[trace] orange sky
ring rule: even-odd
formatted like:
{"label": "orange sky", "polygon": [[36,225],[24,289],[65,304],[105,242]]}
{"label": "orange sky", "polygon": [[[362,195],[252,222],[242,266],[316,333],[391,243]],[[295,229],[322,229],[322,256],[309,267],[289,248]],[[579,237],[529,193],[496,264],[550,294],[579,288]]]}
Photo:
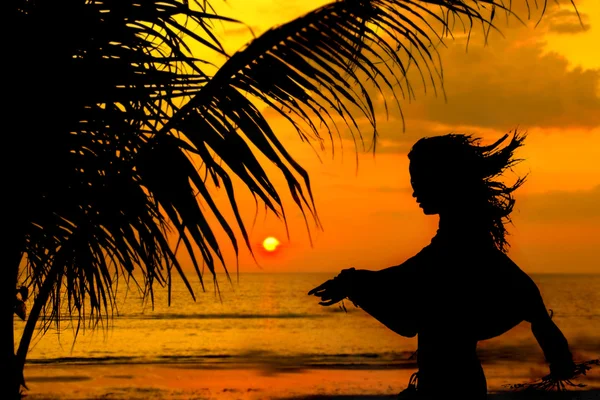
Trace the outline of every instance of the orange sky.
{"label": "orange sky", "polygon": [[[517,127],[528,131],[529,136],[518,156],[526,159],[514,169],[517,174],[529,173],[528,181],[515,195],[517,200],[509,240],[512,246],[509,254],[527,273],[600,272],[600,57],[595,49],[600,41],[600,3],[596,0],[576,0],[586,27],[582,29],[567,2],[557,7],[552,1],[545,17],[537,28],[533,26],[539,13],[525,27],[514,20],[498,19],[498,26],[504,35],[491,34],[488,47],[476,29],[466,52],[464,34],[446,42],[447,48],[441,50],[447,102],[429,92],[425,95],[416,81],[416,101],[401,103],[406,120],[406,132],[402,132],[398,111],[392,108],[387,121],[380,100],[377,105],[380,139],[376,156],[359,148],[359,167],[356,175],[355,150],[348,132],[344,137],[343,149],[337,143],[333,160],[330,146],[320,153],[322,163],[307,144],[301,142],[290,126],[271,112],[269,122],[292,154],[310,174],[319,215],[324,230],[318,230],[311,222],[312,248],[300,213],[287,194],[287,188],[275,169],[269,169],[285,201],[291,239],[287,241],[283,223],[260,208],[251,236],[261,268],[254,263],[245,249],[240,256],[241,272],[320,271],[336,272],[349,267],[376,269],[399,264],[428,244],[437,227],[437,217],[423,216],[411,196],[406,153],[419,137],[455,132],[475,134],[488,142]],[[257,34],[326,3],[320,0],[229,0],[217,11],[243,21]],[[234,51],[251,39],[249,31],[239,25],[225,24],[220,37],[229,51]],[[241,207],[250,228],[255,211],[253,199],[238,189]],[[268,254],[260,249],[261,240],[271,235],[283,242],[277,253]],[[235,259],[224,234],[220,234],[230,269],[235,269]],[[219,200],[225,199],[225,193],[214,193]],[[518,8],[519,15],[526,16],[525,8]]]}

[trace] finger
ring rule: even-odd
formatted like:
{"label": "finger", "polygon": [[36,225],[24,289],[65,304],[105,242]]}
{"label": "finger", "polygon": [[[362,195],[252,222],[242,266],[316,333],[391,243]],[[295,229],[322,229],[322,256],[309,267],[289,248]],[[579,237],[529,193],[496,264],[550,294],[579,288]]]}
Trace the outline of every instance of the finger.
{"label": "finger", "polygon": [[311,295],[319,291],[326,289],[326,288],[332,281],[333,280],[328,280],[322,284],[312,289],[308,292],[308,295]]}
{"label": "finger", "polygon": [[335,294],[330,294],[321,298],[321,300],[319,304],[326,305],[331,305],[336,303],[344,299],[346,297],[338,293]]}
{"label": "finger", "polygon": [[314,294],[321,291],[326,290],[329,285],[330,281],[328,281],[314,288],[308,292],[309,295]]}
{"label": "finger", "polygon": [[334,292],[334,291],[328,288],[324,289],[314,293],[312,294],[318,297],[320,297],[324,296],[329,295]]}
{"label": "finger", "polygon": [[326,293],[319,296],[320,298],[321,296],[321,301],[325,301],[330,300],[337,297],[340,297],[334,294],[328,293]]}
{"label": "finger", "polygon": [[327,297],[329,298],[338,297],[342,298],[344,292],[339,288],[332,285],[332,286],[323,289],[319,291],[314,293],[315,296],[322,297]]}
{"label": "finger", "polygon": [[338,299],[342,299],[346,297],[346,294],[334,288],[330,288],[317,293],[314,295],[321,298],[321,301],[325,301],[337,298]]}
{"label": "finger", "polygon": [[340,301],[342,299],[332,299],[334,300],[326,301],[319,302],[320,305],[325,306],[329,306],[334,304]]}

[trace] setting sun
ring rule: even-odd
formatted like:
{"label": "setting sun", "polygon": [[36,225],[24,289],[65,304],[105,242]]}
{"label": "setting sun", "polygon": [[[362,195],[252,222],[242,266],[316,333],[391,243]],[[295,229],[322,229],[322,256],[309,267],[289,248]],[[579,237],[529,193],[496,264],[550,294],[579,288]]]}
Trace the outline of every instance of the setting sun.
{"label": "setting sun", "polygon": [[267,237],[263,242],[263,246],[266,251],[272,252],[276,250],[280,243],[275,237]]}

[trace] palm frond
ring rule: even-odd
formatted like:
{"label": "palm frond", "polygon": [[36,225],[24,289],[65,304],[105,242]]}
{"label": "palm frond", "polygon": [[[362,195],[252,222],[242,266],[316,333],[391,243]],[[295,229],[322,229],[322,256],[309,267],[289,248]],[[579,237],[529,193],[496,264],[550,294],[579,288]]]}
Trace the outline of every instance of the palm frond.
{"label": "palm frond", "polygon": [[[187,1],[168,0],[110,1],[70,1],[59,4],[20,0],[13,14],[19,40],[9,41],[7,53],[19,61],[10,65],[9,97],[14,99],[8,111],[8,126],[19,126],[19,133],[9,136],[8,148],[27,155],[15,164],[9,187],[15,194],[17,225],[24,227],[26,239],[24,249],[27,259],[28,281],[38,294],[46,280],[55,284],[49,292],[48,315],[58,322],[62,311],[101,322],[102,310],[109,312],[114,309],[114,286],[119,276],[130,276],[137,269],[145,279],[139,286],[151,299],[153,283],[165,284],[164,269],[176,268],[194,297],[192,289],[172,248],[167,228],[170,216],[175,227],[190,230],[183,236],[197,266],[187,234],[201,247],[203,258],[210,259],[212,251],[222,260],[210,227],[206,223],[194,194],[185,192],[188,174],[198,184],[198,173],[187,158],[183,159],[165,146],[149,160],[155,133],[178,108],[178,102],[200,90],[211,78],[201,69],[203,61],[193,57],[188,46],[190,40],[226,56],[224,50],[211,31],[213,21],[234,21],[211,12],[208,2],[196,2],[193,10]],[[165,193],[156,187],[148,165],[174,173],[181,186],[173,185],[179,192]],[[211,202],[226,231],[232,231]],[[176,209],[177,216],[166,211]]]}
{"label": "palm frond", "polygon": [[[415,90],[406,76],[411,65],[419,70],[423,83],[429,81],[435,91],[442,78],[436,44],[443,40],[442,35],[449,35],[458,18],[469,31],[477,21],[488,28],[492,26],[496,8],[512,13],[502,0],[425,0],[421,1],[385,0],[348,0],[334,2],[282,26],[269,30],[231,57],[193,99],[186,104],[179,113],[169,120],[163,131],[168,131],[192,114],[207,106],[216,109],[220,99],[230,96],[231,92],[221,93],[222,88],[234,88],[243,93],[251,95],[276,109],[296,127],[304,139],[315,138],[320,139],[319,131],[313,121],[317,120],[329,128],[330,112],[345,119],[348,124],[357,127],[355,116],[348,111],[348,105],[355,105],[375,129],[376,122],[367,82],[380,92],[385,86],[394,95],[398,89],[404,97],[414,97]],[[300,129],[297,120],[303,121],[312,128],[311,134]],[[431,19],[443,27],[440,34],[432,24]],[[430,9],[436,5],[443,11],[440,15]],[[393,65],[399,68],[400,76],[392,69]]]}

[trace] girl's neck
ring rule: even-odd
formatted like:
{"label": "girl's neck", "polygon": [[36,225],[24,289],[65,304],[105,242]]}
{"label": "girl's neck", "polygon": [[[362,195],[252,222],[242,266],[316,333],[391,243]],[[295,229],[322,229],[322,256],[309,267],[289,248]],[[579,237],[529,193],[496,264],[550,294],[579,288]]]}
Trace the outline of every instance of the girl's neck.
{"label": "girl's neck", "polygon": [[485,225],[485,219],[480,216],[476,214],[467,212],[461,213],[440,213],[439,226],[440,229],[465,229],[463,228],[471,229]]}
{"label": "girl's neck", "polygon": [[464,239],[465,237],[481,239],[486,239],[491,238],[489,227],[485,218],[482,218],[476,214],[470,213],[465,213],[463,214],[457,213],[451,214],[440,214],[438,236],[441,236],[449,238]]}

